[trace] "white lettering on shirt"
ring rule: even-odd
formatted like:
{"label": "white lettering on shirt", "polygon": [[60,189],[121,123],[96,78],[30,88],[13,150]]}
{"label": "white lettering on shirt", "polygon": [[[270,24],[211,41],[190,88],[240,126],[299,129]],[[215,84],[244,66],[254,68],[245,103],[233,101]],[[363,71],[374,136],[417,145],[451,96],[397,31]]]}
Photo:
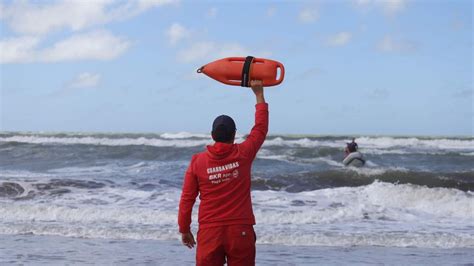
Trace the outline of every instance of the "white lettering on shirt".
{"label": "white lettering on shirt", "polygon": [[228,170],[234,169],[240,166],[238,162],[233,162],[222,166],[218,166],[210,168],[207,168],[207,173],[210,174],[211,174]]}
{"label": "white lettering on shirt", "polygon": [[[207,173],[209,174],[208,178],[211,183],[214,184],[219,184],[223,182],[230,181],[230,177],[238,178],[238,171],[239,170],[235,169],[239,167],[239,162],[233,162],[225,165],[208,168],[207,169]],[[230,173],[229,170],[234,170]],[[228,173],[223,173],[223,172],[227,172]]]}

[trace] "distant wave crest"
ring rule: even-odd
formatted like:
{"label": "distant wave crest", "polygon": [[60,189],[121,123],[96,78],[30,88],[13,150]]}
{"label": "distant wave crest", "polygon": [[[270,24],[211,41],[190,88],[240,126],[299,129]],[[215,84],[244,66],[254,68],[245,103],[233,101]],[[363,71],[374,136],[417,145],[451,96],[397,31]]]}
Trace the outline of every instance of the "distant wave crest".
{"label": "distant wave crest", "polygon": [[[188,147],[201,146],[212,143],[212,140],[208,134],[198,134],[186,132],[181,132],[177,133],[165,133],[158,135],[153,134],[143,135],[138,134],[132,135],[108,134],[37,134],[0,134],[0,143],[62,144],[69,145],[75,144],[92,145],[120,146],[135,145],[144,145],[162,147]],[[362,149],[365,149],[367,153],[379,154],[388,153],[403,154],[407,152],[406,149],[416,149],[427,152],[434,150],[460,151],[464,156],[473,156],[474,148],[474,140],[471,138],[432,138],[398,137],[359,137],[357,141]],[[318,147],[343,148],[348,140],[343,138],[308,137],[294,138],[282,136],[268,136],[263,146],[305,147],[310,148]],[[240,142],[245,139],[243,135],[238,135],[235,142]]]}

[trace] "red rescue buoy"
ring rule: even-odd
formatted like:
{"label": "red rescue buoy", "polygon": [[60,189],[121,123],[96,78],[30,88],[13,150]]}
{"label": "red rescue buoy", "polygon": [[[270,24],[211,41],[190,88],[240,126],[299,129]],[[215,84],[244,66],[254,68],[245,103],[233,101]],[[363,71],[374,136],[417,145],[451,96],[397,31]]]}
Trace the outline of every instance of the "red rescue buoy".
{"label": "red rescue buoy", "polygon": [[[249,57],[229,57],[214,61],[203,66],[196,71],[199,73],[203,73],[216,80],[225,84],[238,86],[249,87],[251,80],[262,80],[264,87],[279,85],[283,80],[285,71],[282,63],[272,60],[247,56]],[[280,73],[277,80],[278,70],[280,68]]]}

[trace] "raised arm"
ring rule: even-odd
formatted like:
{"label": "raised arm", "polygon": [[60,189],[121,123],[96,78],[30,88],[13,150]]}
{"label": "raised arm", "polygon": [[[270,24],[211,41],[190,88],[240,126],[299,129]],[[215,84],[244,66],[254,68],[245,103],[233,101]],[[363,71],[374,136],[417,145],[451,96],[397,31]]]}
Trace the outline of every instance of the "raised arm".
{"label": "raised arm", "polygon": [[257,104],[261,103],[265,103],[263,87],[263,85],[262,81],[258,80],[252,80],[250,83],[252,90],[256,96],[256,100]]}
{"label": "raised arm", "polygon": [[264,92],[262,84],[262,81],[252,80],[250,84],[253,91],[256,97],[256,102],[257,102],[255,106],[256,110],[255,115],[255,124],[247,138],[241,145],[243,152],[246,152],[249,156],[254,157],[262,145],[266,137],[268,130],[269,116],[268,109],[268,105],[265,101],[264,96]]}

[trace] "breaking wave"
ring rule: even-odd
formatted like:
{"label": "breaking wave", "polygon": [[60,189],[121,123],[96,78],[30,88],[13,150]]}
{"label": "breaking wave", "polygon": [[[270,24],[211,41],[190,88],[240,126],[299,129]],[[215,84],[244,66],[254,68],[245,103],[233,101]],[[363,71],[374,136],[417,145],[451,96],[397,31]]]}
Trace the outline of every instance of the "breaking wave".
{"label": "breaking wave", "polygon": [[[258,243],[294,245],[327,246],[370,245],[404,247],[408,246],[445,248],[464,247],[474,247],[474,237],[468,233],[472,229],[472,208],[474,204],[474,193],[445,188],[431,189],[423,186],[394,184],[378,182],[355,188],[347,187],[292,193],[277,191],[253,191],[254,210],[257,222]],[[95,238],[128,239],[153,239],[168,240],[177,238],[176,217],[180,191],[177,189],[164,191],[158,195],[150,191],[146,192],[132,191],[125,193],[119,189],[87,184],[79,188],[102,191],[93,197],[103,200],[103,204],[77,204],[73,206],[59,200],[55,204],[24,201],[0,201],[0,209],[3,224],[0,228],[0,234],[29,234]],[[111,195],[121,194],[127,204],[111,203]],[[83,202],[84,198],[93,196],[83,195],[78,202]],[[458,226],[456,230],[449,229],[454,225]],[[195,208],[193,220],[197,220]],[[359,228],[353,231],[352,226]]]}
{"label": "breaking wave", "polygon": [[[0,142],[11,143],[54,144],[65,144],[70,145],[74,144],[93,145],[119,146],[138,145],[145,145],[161,147],[183,147],[202,146],[213,142],[208,134],[200,134],[184,132],[179,133],[147,134],[99,134],[95,135],[79,134],[10,134],[4,133],[0,134]],[[368,150],[379,149],[393,149],[392,153],[403,153],[405,148],[414,148],[422,150],[430,150],[434,149],[456,151],[467,151],[462,154],[471,156],[474,149],[474,140],[471,138],[426,138],[404,137],[359,137],[357,140],[360,146]],[[311,148],[320,146],[327,147],[340,148],[344,146],[348,139],[343,137],[304,137],[296,138],[281,136],[269,136],[265,142],[264,146],[306,147]],[[237,135],[237,142],[242,141],[245,137],[242,135]]]}

